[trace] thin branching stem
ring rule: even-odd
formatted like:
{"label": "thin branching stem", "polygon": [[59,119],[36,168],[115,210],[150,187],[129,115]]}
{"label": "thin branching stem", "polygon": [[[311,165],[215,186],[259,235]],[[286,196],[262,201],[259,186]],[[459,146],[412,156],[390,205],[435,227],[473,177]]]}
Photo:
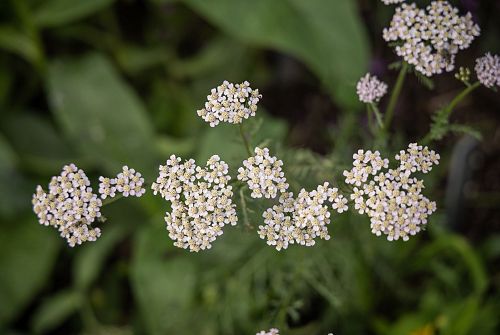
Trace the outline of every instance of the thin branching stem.
{"label": "thin branching stem", "polygon": [[466,97],[481,85],[479,81],[478,81],[473,84],[468,86],[455,97],[448,105],[445,110],[445,114],[448,118],[450,116],[456,106]]}
{"label": "thin branching stem", "polygon": [[381,113],[380,112],[376,104],[372,103],[369,104],[369,105],[372,111],[375,116],[377,123],[381,130],[384,130],[384,124]]}
{"label": "thin branching stem", "polygon": [[244,131],[243,125],[241,122],[239,125],[240,134],[242,138],[244,145],[249,156],[252,156],[252,152],[250,148],[249,142]]}
{"label": "thin branching stem", "polygon": [[394,115],[394,111],[397,103],[404,83],[408,70],[408,63],[403,62],[394,88],[392,91],[385,115],[385,120],[384,125],[387,130],[390,126]]}

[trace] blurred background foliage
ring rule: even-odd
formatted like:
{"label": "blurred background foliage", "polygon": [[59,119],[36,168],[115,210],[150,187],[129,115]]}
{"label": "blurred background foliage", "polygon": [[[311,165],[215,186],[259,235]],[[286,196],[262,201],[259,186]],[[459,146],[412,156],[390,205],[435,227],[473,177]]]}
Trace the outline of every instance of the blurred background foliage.
{"label": "blurred background foliage", "polygon": [[[150,194],[140,199],[126,199],[104,207],[103,236],[97,241],[70,250],[54,230],[39,225],[29,205],[36,184],[44,185],[70,161],[87,171],[96,190],[98,175],[115,175],[124,163],[141,171],[150,181],[156,176],[157,166],[173,153],[202,161],[217,152],[235,170],[246,155],[235,128],[223,125],[212,129],[195,115],[210,90],[224,80],[239,82],[248,80],[264,94],[257,118],[246,123],[253,145],[269,144],[283,161],[295,189],[339,179],[354,150],[373,147],[364,112],[355,95],[355,83],[368,69],[392,85],[398,72],[387,69],[396,58],[380,37],[394,10],[374,0],[84,0],[2,0],[0,9],[0,334],[254,334],[259,330],[280,327],[283,334],[384,334],[433,335],[499,334],[500,308],[500,160],[499,95],[483,89],[462,104],[453,117],[482,132],[483,141],[453,135],[431,145],[443,155],[442,164],[427,177],[427,194],[438,202],[439,213],[433,215],[427,231],[407,242],[388,242],[371,234],[367,218],[352,213],[335,217],[330,228],[333,240],[320,242],[315,248],[293,248],[277,253],[255,234],[266,202],[253,202],[242,193],[236,194],[236,205],[254,209],[240,216],[240,225],[227,229],[211,251],[195,254],[173,247],[164,227],[163,214],[169,205]],[[427,134],[432,113],[461,89],[451,73],[424,84],[413,75],[407,80],[396,114],[391,140],[382,153],[388,155]],[[482,36],[458,60],[459,65],[472,67],[474,59],[487,51],[500,52],[499,1],[462,0],[453,2],[463,10],[470,10],[482,28]]]}

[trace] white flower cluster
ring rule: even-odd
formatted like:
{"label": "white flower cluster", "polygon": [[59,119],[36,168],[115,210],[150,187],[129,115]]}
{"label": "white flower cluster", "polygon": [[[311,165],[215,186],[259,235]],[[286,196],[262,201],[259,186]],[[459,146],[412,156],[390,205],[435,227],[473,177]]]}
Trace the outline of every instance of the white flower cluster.
{"label": "white flower cluster", "polygon": [[268,331],[265,331],[263,330],[257,333],[256,335],[279,335],[279,330],[277,328],[273,328]]}
{"label": "white flower cluster", "polygon": [[423,181],[411,176],[412,173],[419,172],[427,173],[431,170],[432,166],[439,163],[440,156],[428,148],[413,143],[394,157],[399,161],[399,167],[395,169],[389,169],[385,172],[380,172],[381,168],[388,169],[388,160],[380,158],[380,153],[360,150],[353,156],[353,168],[349,171],[344,171],[344,175],[348,184],[355,185],[351,198],[355,203],[355,209],[361,214],[365,214],[370,218],[372,233],[378,236],[384,233],[389,241],[401,239],[407,241],[410,235],[418,233],[427,222],[428,217],[436,210],[436,204],[428,199],[421,193],[424,186]]}
{"label": "white flower cluster", "polygon": [[239,84],[235,84],[225,81],[219,86],[211,90],[211,94],[207,96],[207,101],[204,108],[197,111],[197,114],[210,124],[211,127],[215,127],[220,122],[226,122],[234,124],[239,124],[245,119],[255,115],[257,109],[257,105],[262,96],[258,90],[252,90],[248,81]]}
{"label": "white flower cluster", "polygon": [[287,249],[289,245],[295,243],[306,246],[313,246],[317,237],[327,240],[331,239],[327,227],[330,222],[330,213],[327,205],[330,203],[334,209],[341,213],[347,210],[347,199],[338,193],[338,189],[329,187],[329,183],[326,181],[323,185],[319,185],[316,190],[308,192],[303,188],[295,199],[292,192],[286,192],[281,194],[279,200],[279,204],[267,209],[263,214],[264,221],[264,225],[259,226],[258,235],[263,239],[267,239],[267,244],[275,247],[278,251],[282,249]]}
{"label": "white flower cluster", "polygon": [[167,160],[166,164],[159,167],[159,175],[152,187],[154,194],[160,193],[163,198],[171,202],[172,213],[166,213],[165,219],[170,238],[174,241],[175,246],[196,252],[211,248],[211,244],[219,236],[223,234],[222,228],[227,224],[236,225],[237,221],[235,206],[232,202],[233,188],[227,184],[231,179],[228,173],[228,165],[215,154],[209,159],[205,168],[196,165],[195,161],[191,159],[181,164],[181,158],[173,155]]}
{"label": "white flower cluster", "polygon": [[475,71],[479,81],[485,86],[492,89],[495,85],[500,87],[500,58],[497,54],[492,56],[489,52],[486,55],[476,60]]}
{"label": "white flower cluster", "polygon": [[99,189],[98,191],[102,199],[106,199],[108,197],[112,198],[116,196],[116,192],[121,193],[124,197],[133,196],[140,197],[147,191],[144,187],[144,179],[141,174],[133,169],[129,169],[127,165],[122,167],[122,172],[118,174],[115,178],[99,177]]}
{"label": "white flower cluster", "polygon": [[386,5],[396,4],[404,2],[406,0],[382,0],[382,2]]}
{"label": "white flower cluster", "polygon": [[93,194],[90,186],[90,182],[83,170],[77,168],[74,164],[70,164],[63,167],[61,174],[52,178],[48,186],[48,193],[46,193],[40,185],[36,187],[36,192],[33,196],[32,202],[34,211],[38,217],[39,223],[46,226],[53,226],[59,230],[61,237],[65,238],[69,245],[73,247],[87,241],[95,241],[101,234],[100,229],[91,227],[92,223],[101,216],[100,210],[102,203],[96,194]]}
{"label": "white flower cluster", "polygon": [[238,174],[237,179],[247,183],[252,192],[251,195],[252,198],[276,198],[278,192],[282,193],[286,191],[289,186],[286,182],[286,178],[282,169],[283,162],[275,157],[269,155],[269,149],[256,147],[254,150],[255,155],[243,161],[243,167],[238,168]]}
{"label": "white flower cluster", "polygon": [[467,49],[472,42],[480,33],[480,27],[473,22],[470,12],[460,17],[458,10],[445,1],[433,1],[425,10],[417,8],[415,4],[403,4],[397,8],[389,27],[384,29],[383,38],[387,41],[394,41],[398,43],[395,49],[397,54],[410,64],[414,65],[416,70],[427,76],[454,70],[455,57],[459,50]]}
{"label": "white flower cluster", "polygon": [[375,76],[373,76],[369,73],[368,73],[360,79],[357,84],[357,93],[360,101],[366,103],[371,103],[378,102],[387,92],[388,85],[381,81]]}

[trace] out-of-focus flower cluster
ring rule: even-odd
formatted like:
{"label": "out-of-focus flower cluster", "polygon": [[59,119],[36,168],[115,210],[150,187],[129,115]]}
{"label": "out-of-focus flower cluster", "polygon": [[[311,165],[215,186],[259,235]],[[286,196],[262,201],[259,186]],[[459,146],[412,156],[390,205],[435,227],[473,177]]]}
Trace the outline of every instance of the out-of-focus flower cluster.
{"label": "out-of-focus flower cluster", "polygon": [[406,0],[382,0],[382,2],[386,5],[396,4],[404,2]]}
{"label": "out-of-focus flower cluster", "polygon": [[108,197],[112,198],[116,196],[116,192],[121,193],[124,197],[133,196],[140,197],[147,191],[144,187],[144,179],[141,174],[133,169],[129,169],[127,165],[122,167],[122,172],[118,174],[115,178],[99,177],[99,189],[98,191],[102,199],[106,199]]}
{"label": "out-of-focus flower cluster", "polygon": [[375,76],[373,76],[369,73],[368,73],[360,79],[357,84],[357,93],[360,101],[366,103],[371,103],[378,102],[387,92],[388,85],[381,81]]}
{"label": "out-of-focus flower cluster", "polygon": [[269,155],[269,149],[256,147],[254,150],[255,155],[243,161],[243,167],[238,168],[238,174],[237,179],[247,183],[252,192],[251,195],[252,198],[276,198],[278,192],[282,193],[286,191],[289,186],[286,181],[286,178],[282,169],[283,162],[275,157]]}
{"label": "out-of-focus flower cluster", "polygon": [[39,223],[46,226],[52,226],[58,229],[61,237],[65,238],[69,246],[73,247],[87,241],[95,241],[101,234],[100,229],[90,226],[94,221],[101,216],[100,210],[102,203],[96,194],[93,194],[90,186],[90,182],[83,170],[79,169],[74,164],[70,164],[63,167],[61,174],[52,178],[48,186],[48,192],[45,192],[41,186],[37,186],[36,192],[33,196],[32,202],[34,211],[38,217]]}
{"label": "out-of-focus flower cluster", "polygon": [[252,90],[248,81],[239,84],[235,84],[225,81],[219,86],[211,90],[211,94],[207,96],[207,101],[204,108],[197,111],[197,114],[201,117],[213,127],[217,125],[221,122],[226,122],[234,124],[239,124],[245,119],[255,115],[257,109],[257,105],[262,96],[257,89]]}
{"label": "out-of-focus flower cluster", "polygon": [[[395,158],[399,162],[399,166],[395,169],[388,169],[389,161],[381,158],[378,151],[373,152],[360,150],[353,156],[353,168],[349,171],[343,171],[347,183],[355,186],[350,198],[355,202],[355,209],[361,214],[366,214],[370,219],[372,232],[378,236],[385,234],[390,241],[401,238],[406,241],[411,235],[415,235],[426,225],[428,217],[436,210],[436,204],[421,193],[424,187],[423,181],[411,176],[416,172],[428,173],[434,165],[439,163],[440,155],[427,148],[411,143],[406,150],[402,150]],[[386,173],[380,170],[387,169]]]}
{"label": "out-of-focus flower cluster", "polygon": [[497,55],[492,55],[488,52],[486,55],[476,60],[475,71],[479,81],[485,86],[492,89],[495,85],[500,87],[500,57]]}
{"label": "out-of-focus flower cluster", "polygon": [[231,179],[228,173],[228,165],[215,154],[208,160],[205,168],[196,165],[195,161],[191,159],[181,164],[181,158],[173,155],[166,162],[166,164],[159,167],[159,175],[152,187],[154,194],[158,193],[165,199],[171,202],[171,213],[167,212],[165,218],[170,238],[174,241],[175,246],[197,252],[201,250],[209,249],[217,237],[223,234],[222,228],[227,224],[236,225],[237,221],[235,206],[232,202],[233,193],[232,188],[228,183]]}
{"label": "out-of-focus flower cluster", "polygon": [[279,335],[279,330],[276,328],[272,328],[268,331],[263,330],[257,333],[256,335]]}
{"label": "out-of-focus flower cluster", "polygon": [[456,54],[461,50],[468,48],[474,39],[480,35],[480,27],[473,22],[471,14],[467,13],[464,17],[459,15],[459,11],[446,1],[433,1],[425,10],[417,8],[416,4],[403,4],[397,8],[389,27],[384,29],[383,38],[389,42],[396,42],[395,52],[410,64],[414,65],[416,70],[427,76],[452,71],[454,67]]}
{"label": "out-of-focus flower cluster", "polygon": [[331,239],[327,227],[330,222],[330,215],[328,204],[329,202],[334,209],[341,213],[347,210],[347,199],[338,193],[338,189],[331,187],[327,182],[322,185],[319,185],[316,190],[309,192],[303,188],[295,199],[292,192],[286,192],[281,194],[279,200],[279,204],[267,209],[263,214],[264,221],[264,225],[259,226],[259,234],[260,238],[267,240],[267,244],[273,246],[278,250],[285,249],[291,244],[295,243],[306,246],[313,246],[317,237],[327,240]]}

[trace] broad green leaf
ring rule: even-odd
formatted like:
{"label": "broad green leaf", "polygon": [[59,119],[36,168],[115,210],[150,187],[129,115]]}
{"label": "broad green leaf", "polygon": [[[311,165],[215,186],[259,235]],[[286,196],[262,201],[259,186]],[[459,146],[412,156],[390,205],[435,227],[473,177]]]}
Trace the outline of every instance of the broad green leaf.
{"label": "broad green leaf", "polygon": [[186,320],[185,316],[195,294],[195,275],[193,261],[188,251],[172,247],[172,242],[169,238],[166,230],[162,227],[149,227],[144,229],[137,236],[135,247],[135,253],[132,263],[131,279],[133,291],[148,334],[166,334],[175,333],[177,324]]}
{"label": "broad green leaf", "polygon": [[327,89],[339,103],[345,106],[356,106],[358,103],[355,92],[355,83],[367,69],[368,57],[368,41],[357,13],[355,1],[347,0],[326,1],[322,0],[260,0],[250,1],[216,0],[211,1],[199,0],[182,0],[189,6],[225,32],[250,44],[275,49],[293,55],[302,61],[320,78]]}
{"label": "broad green leaf", "polygon": [[32,170],[38,173],[45,172],[50,175],[57,171],[65,164],[72,162],[78,163],[75,155],[72,151],[69,145],[57,132],[54,126],[45,119],[36,115],[24,113],[26,114],[15,114],[5,120],[2,128],[13,147],[15,149],[23,163],[27,164]]}
{"label": "broad green leaf", "polygon": [[141,102],[133,91],[118,75],[110,62],[102,56],[97,54],[92,54],[77,60],[59,60],[51,64],[49,70],[49,96],[52,109],[63,130],[67,135],[80,149],[83,154],[91,158],[97,163],[105,167],[110,174],[116,174],[122,165],[129,165],[146,174],[155,167],[155,139],[152,125]]}
{"label": "broad green leaf", "polygon": [[32,323],[32,328],[35,333],[45,333],[54,329],[74,313],[75,313],[82,303],[82,297],[77,291],[62,291],[45,300],[35,313]]}
{"label": "broad green leaf", "polygon": [[60,244],[58,240],[58,233],[54,228],[41,226],[37,222],[34,214],[27,219],[7,223],[3,222],[0,229],[0,327],[16,316],[36,295],[49,278]]}
{"label": "broad green leaf", "polygon": [[47,27],[62,25],[81,19],[107,7],[112,4],[115,0],[87,0],[83,1],[65,0],[49,0],[42,3],[42,4],[34,13],[35,20],[38,26]]}

